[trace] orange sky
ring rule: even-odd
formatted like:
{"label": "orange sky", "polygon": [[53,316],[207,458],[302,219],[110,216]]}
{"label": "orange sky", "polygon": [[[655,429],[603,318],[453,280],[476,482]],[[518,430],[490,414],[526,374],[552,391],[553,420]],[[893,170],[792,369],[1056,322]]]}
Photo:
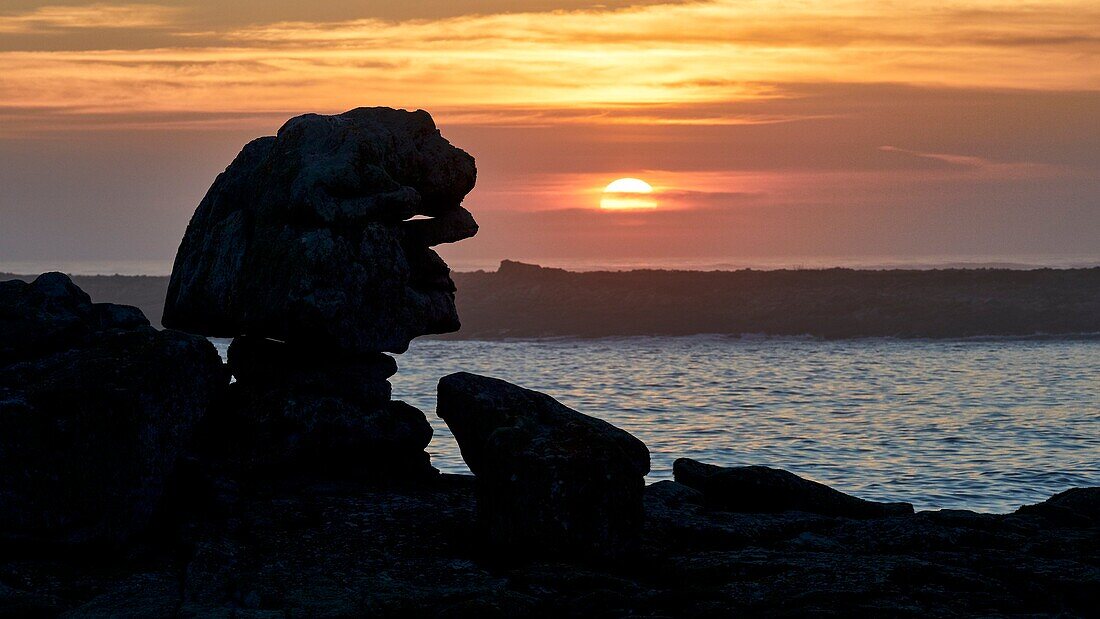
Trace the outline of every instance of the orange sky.
{"label": "orange sky", "polygon": [[[1100,5],[1094,1],[1030,2],[971,0],[952,2],[756,1],[626,2],[462,0],[409,3],[340,0],[324,3],[189,0],[135,3],[6,0],[0,10],[0,250],[0,263],[25,260],[170,259],[193,207],[215,175],[249,137],[272,132],[290,115],[374,105],[429,109],[448,137],[477,156],[480,175],[468,205],[482,223],[482,235],[446,252],[459,266],[500,259],[661,261],[868,256],[1012,256],[1100,254]],[[639,176],[657,187],[658,208],[649,213],[600,213],[599,189],[618,176]]]}

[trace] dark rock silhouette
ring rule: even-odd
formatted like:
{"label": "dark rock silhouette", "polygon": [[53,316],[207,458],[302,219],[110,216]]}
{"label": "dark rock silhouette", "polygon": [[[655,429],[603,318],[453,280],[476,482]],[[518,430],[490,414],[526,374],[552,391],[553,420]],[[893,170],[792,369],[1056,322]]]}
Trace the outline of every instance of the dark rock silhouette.
{"label": "dark rock silhouette", "polygon": [[643,479],[650,466],[648,448],[634,436],[605,422],[574,411],[545,394],[515,386],[502,380],[459,372],[439,380],[437,413],[453,432],[465,460],[478,480],[478,515],[493,546],[504,554],[547,555],[614,556],[634,548],[641,528]]}
{"label": "dark rock silhouette", "polygon": [[11,543],[119,543],[145,528],[180,455],[202,415],[229,380],[215,348],[204,338],[171,331],[155,331],[137,308],[94,303],[64,275],[49,272],[29,284],[19,281],[0,282],[0,541]]}
{"label": "dark rock silhouette", "polygon": [[626,561],[593,563],[559,559],[500,563],[486,560],[476,528],[476,482],[468,476],[443,475],[423,484],[398,486],[298,477],[243,489],[226,518],[211,520],[188,515],[184,533],[158,545],[134,547],[127,561],[100,554],[79,561],[42,553],[12,558],[0,554],[0,615],[150,616],[601,617],[710,617],[753,616],[812,617],[1095,616],[1099,575],[1100,530],[1027,514],[996,515],[954,510],[923,512],[904,518],[850,519],[798,512],[759,514],[713,511],[698,504],[698,492],[669,480],[645,488],[646,521],[639,550]]}
{"label": "dark rock silhouette", "polygon": [[300,347],[268,339],[243,336],[234,339],[228,350],[228,367],[239,382],[256,386],[266,386],[341,398],[368,407],[389,402],[391,389],[387,379],[398,371],[394,358],[381,353],[354,355],[342,355],[336,352]]}
{"label": "dark rock silhouette", "polygon": [[126,330],[150,325],[148,321],[137,308],[105,303],[93,304],[88,296],[66,276],[60,273],[46,273],[37,277],[32,283],[16,280],[0,282],[0,364],[29,359],[72,348],[94,340],[107,330]]}
{"label": "dark rock silhouette", "polygon": [[1100,526],[1100,487],[1091,487],[1087,488],[1074,488],[1055,495],[1043,502],[1038,504],[1021,507],[1016,513],[1020,514],[1040,516],[1065,524],[1085,527],[1092,526]]}
{"label": "dark rock silhouette", "polygon": [[[474,159],[442,138],[427,112],[362,107],[333,117],[310,114],[289,120],[276,135],[251,141],[214,183],[193,216],[176,257],[164,312],[163,325],[209,336],[234,337],[244,334],[283,341],[309,343],[322,349],[372,353],[382,351],[403,352],[414,336],[458,330],[453,285],[446,264],[429,246],[473,236],[478,226],[460,204],[475,182]],[[433,219],[405,221],[420,214]]]}
{"label": "dark rock silhouette", "polygon": [[207,456],[228,462],[236,472],[289,470],[339,472],[388,478],[424,476],[434,472],[424,451],[433,433],[422,411],[400,401],[390,401],[391,389],[387,378],[397,370],[393,358],[380,353],[346,357],[259,338],[243,337],[234,339],[228,354],[229,367],[238,381],[229,386],[229,394],[221,407],[204,423],[197,447]]}
{"label": "dark rock silhouette", "polygon": [[334,116],[308,114],[289,120],[276,135],[251,141],[215,182],[195,212],[177,254],[164,309],[164,324],[209,336],[235,337],[228,360],[236,380],[222,410],[204,427],[196,449],[221,456],[236,469],[271,471],[289,466],[370,475],[411,476],[434,473],[424,451],[432,432],[422,412],[402,402],[390,402],[389,378],[397,364],[381,352],[404,352],[413,337],[459,329],[449,268],[430,247],[474,236],[478,225],[460,203],[475,184],[474,159],[442,138],[427,112],[364,107]]}
{"label": "dark rock silhouette", "polygon": [[908,503],[885,503],[869,501],[843,493],[820,483],[804,479],[787,471],[763,466],[721,467],[681,457],[674,462],[674,475],[676,482],[697,490],[702,493],[703,504],[712,509],[739,512],[768,513],[795,511],[852,518],[874,518],[913,514],[913,506]]}

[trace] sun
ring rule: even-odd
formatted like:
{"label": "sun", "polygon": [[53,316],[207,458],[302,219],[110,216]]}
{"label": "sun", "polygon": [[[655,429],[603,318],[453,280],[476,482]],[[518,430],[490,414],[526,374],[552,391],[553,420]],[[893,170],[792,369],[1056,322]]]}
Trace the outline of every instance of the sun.
{"label": "sun", "polygon": [[650,184],[638,178],[626,177],[614,180],[605,187],[599,208],[606,210],[622,210],[653,209],[657,207],[657,201],[652,197],[654,190]]}

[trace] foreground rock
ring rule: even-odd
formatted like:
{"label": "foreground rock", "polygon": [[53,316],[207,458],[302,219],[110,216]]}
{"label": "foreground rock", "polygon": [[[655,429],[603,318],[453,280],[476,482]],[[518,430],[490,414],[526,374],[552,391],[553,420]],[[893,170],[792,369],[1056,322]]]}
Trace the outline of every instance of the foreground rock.
{"label": "foreground rock", "polygon": [[29,284],[19,281],[0,282],[0,497],[0,542],[117,543],[143,529],[153,512],[179,456],[203,414],[229,381],[214,347],[203,338],[176,332],[154,330],[136,308],[94,303],[63,274],[49,272]]}
{"label": "foreground rock", "polygon": [[804,479],[787,471],[763,466],[720,467],[685,458],[674,461],[674,476],[676,481],[701,492],[703,501],[711,509],[739,512],[769,513],[795,511],[852,518],[873,518],[913,514],[913,506],[908,503],[885,503],[869,501],[838,491],[823,484]]}
{"label": "foreground rock", "polygon": [[1015,513],[1023,515],[1032,515],[1042,517],[1069,526],[1092,527],[1100,526],[1100,487],[1089,487],[1087,488],[1074,488],[1055,495],[1042,503],[1022,507]]}
{"label": "foreground rock", "polygon": [[[458,330],[459,325],[454,303],[454,287],[446,264],[429,246],[473,236],[478,226],[460,204],[475,183],[474,159],[442,138],[428,113],[379,108],[362,108],[332,116],[309,114],[289,120],[275,136],[259,138],[248,144],[210,189],[193,216],[177,254],[168,290],[163,325],[209,336],[235,337],[243,334],[360,353],[403,352],[414,336]],[[419,214],[433,219],[405,221]]]}
{"label": "foreground rock", "polygon": [[208,519],[196,505],[184,533],[132,549],[125,557],[101,555],[79,559],[42,553],[16,558],[0,555],[0,616],[50,616],[70,610],[77,616],[111,616],[634,617],[974,617],[1095,616],[1100,588],[1100,528],[1068,525],[1034,514],[992,515],[960,511],[922,512],[908,518],[850,519],[803,513],[753,514],[710,511],[698,503],[699,493],[676,482],[660,482],[645,489],[646,522],[640,547],[629,561],[598,565],[556,560],[501,564],[487,560],[475,530],[476,492],[472,477],[443,475],[432,483],[400,487],[301,479],[245,487],[225,519]]}
{"label": "foreground rock", "polygon": [[439,384],[437,412],[454,434],[466,462],[478,480],[478,517],[494,548],[509,555],[616,556],[635,549],[642,523],[642,492],[650,464],[648,448],[635,437],[605,422],[572,410],[547,395],[492,378],[459,372],[443,378]]}

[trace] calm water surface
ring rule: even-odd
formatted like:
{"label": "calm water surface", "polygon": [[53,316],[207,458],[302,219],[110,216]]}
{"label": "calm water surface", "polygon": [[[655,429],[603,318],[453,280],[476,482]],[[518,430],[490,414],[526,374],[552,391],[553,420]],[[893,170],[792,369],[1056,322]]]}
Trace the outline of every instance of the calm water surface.
{"label": "calm water surface", "polygon": [[548,393],[569,406],[628,430],[646,443],[652,453],[651,481],[671,478],[672,461],[683,455],[722,465],[760,464],[783,468],[870,499],[911,501],[918,509],[957,508],[1004,512],[1073,486],[1100,484],[1100,340],[897,341],[893,340],[813,341],[703,337],[495,342],[414,341],[408,353],[398,357],[400,371],[392,379],[394,395],[424,410],[436,431],[429,449],[436,467],[448,472],[468,472],[452,436],[435,414],[435,384],[442,375],[461,370],[490,375]]}
{"label": "calm water surface", "polygon": [[1073,486],[1100,485],[1100,340],[893,341],[881,340],[824,341],[701,337],[489,342],[418,340],[398,360],[401,369],[392,379],[394,395],[424,410],[436,431],[429,449],[435,466],[446,472],[468,472],[453,437],[435,414],[435,386],[440,377],[458,370],[490,375],[548,393],[569,406],[628,430],[647,444],[653,457],[650,481],[671,478],[672,461],[683,455],[722,465],[760,464],[783,468],[868,499],[910,501],[919,509],[956,508],[1005,512]]}

